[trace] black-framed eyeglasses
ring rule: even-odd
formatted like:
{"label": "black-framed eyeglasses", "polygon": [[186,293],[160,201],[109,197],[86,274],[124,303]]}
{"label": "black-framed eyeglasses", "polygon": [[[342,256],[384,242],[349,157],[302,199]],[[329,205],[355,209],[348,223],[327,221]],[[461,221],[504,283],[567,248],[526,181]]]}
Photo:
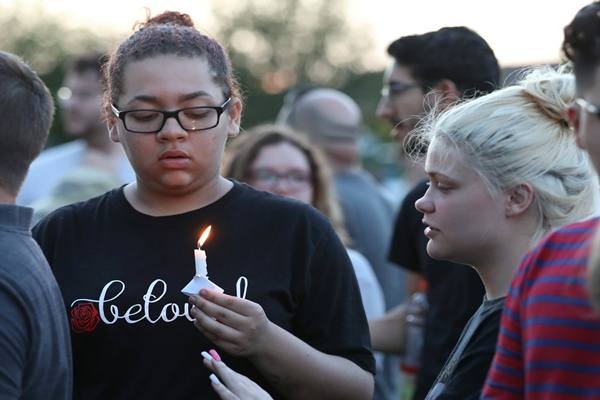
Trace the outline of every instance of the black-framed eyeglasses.
{"label": "black-framed eyeglasses", "polygon": [[600,118],[600,107],[591,103],[586,100],[582,98],[576,98],[574,101],[575,103],[587,112],[596,116]]}
{"label": "black-framed eyeglasses", "polygon": [[424,87],[418,83],[414,83],[410,84],[399,82],[391,82],[383,86],[381,90],[381,96],[386,97],[397,96],[411,89]]}
{"label": "black-framed eyeglasses", "polygon": [[191,107],[170,111],[151,109],[138,109],[121,111],[113,104],[111,104],[111,109],[114,115],[123,121],[124,128],[129,132],[138,133],[157,133],[161,131],[165,124],[168,118],[174,118],[184,130],[192,132],[206,130],[216,127],[219,123],[220,117],[226,109],[231,100],[230,96],[219,106],[205,106]]}

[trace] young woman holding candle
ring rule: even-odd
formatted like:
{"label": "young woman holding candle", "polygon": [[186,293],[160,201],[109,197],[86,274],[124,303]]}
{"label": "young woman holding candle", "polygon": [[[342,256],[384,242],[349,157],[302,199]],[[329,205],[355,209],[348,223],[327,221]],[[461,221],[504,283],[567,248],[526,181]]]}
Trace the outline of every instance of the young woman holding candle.
{"label": "young woman holding candle", "polygon": [[[243,103],[225,51],[216,41],[198,32],[187,14],[166,12],[147,21],[116,49],[105,67],[105,107],[111,140],[121,143],[136,173],[136,181],[92,200],[59,209],[35,226],[35,235],[54,270],[71,319],[75,377],[75,398],[96,399],[211,398],[214,394],[200,356],[201,351],[215,346],[228,364],[253,379],[276,398],[368,399],[372,395],[374,362],[369,349],[368,330],[354,274],[344,248],[327,220],[308,206],[251,189],[221,177],[220,166],[227,137],[238,134]],[[225,290],[224,294],[206,290],[191,298],[192,308],[180,291],[194,274],[194,251],[200,232],[209,225],[213,226],[205,245],[209,278]]]}

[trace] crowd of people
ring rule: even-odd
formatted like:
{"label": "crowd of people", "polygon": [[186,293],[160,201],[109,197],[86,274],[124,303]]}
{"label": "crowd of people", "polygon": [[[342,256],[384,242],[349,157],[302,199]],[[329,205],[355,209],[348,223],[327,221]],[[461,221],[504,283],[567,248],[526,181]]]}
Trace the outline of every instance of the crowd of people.
{"label": "crowd of people", "polygon": [[[410,294],[425,289],[428,306],[412,399],[600,399],[600,237],[597,233],[600,186],[600,0],[583,7],[564,29],[564,66],[531,68],[514,83],[501,88],[498,63],[492,49],[480,35],[467,27],[446,27],[427,33],[402,37],[390,44],[377,116],[390,122],[392,135],[403,149],[399,159],[413,188],[391,205],[376,181],[361,165],[359,146],[363,115],[355,99],[333,88],[310,87],[290,93],[275,122],[242,130],[244,99],[224,45],[199,31],[188,15],[170,10],[149,18],[110,54],[89,54],[74,60],[57,95],[65,130],[76,140],[43,151],[54,114],[54,99],[38,75],[15,54],[0,53],[0,399],[354,399],[397,400],[409,383],[400,379],[401,358],[410,351]],[[192,277],[206,286],[189,297],[180,291]]]}

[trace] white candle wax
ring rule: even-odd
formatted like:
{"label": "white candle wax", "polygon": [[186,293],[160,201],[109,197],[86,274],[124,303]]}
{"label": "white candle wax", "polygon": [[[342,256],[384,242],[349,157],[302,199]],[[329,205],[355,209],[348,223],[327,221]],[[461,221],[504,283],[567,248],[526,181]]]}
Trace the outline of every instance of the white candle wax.
{"label": "white candle wax", "polygon": [[207,272],[206,253],[204,250],[199,249],[195,249],[194,251],[195,265],[196,275],[199,276],[207,276]]}

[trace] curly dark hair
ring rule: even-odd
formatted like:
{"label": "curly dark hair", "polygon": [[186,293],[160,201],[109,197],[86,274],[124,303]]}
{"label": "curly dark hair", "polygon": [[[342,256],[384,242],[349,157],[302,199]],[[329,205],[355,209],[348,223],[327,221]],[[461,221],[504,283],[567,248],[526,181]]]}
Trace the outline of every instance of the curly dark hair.
{"label": "curly dark hair", "polygon": [[562,47],[563,52],[567,59],[572,61],[577,81],[578,88],[585,86],[593,79],[594,73],[600,61],[600,2],[596,1],[580,9],[570,24],[564,28],[564,39]]}
{"label": "curly dark hair", "polygon": [[408,68],[414,78],[422,84],[425,91],[429,90],[438,82],[443,79],[452,80],[463,96],[471,97],[491,92],[498,86],[500,71],[498,63],[493,51],[485,40],[475,32],[465,27],[447,27],[423,34],[402,37],[391,43],[387,50],[388,54],[393,57],[398,64]]}
{"label": "curly dark hair", "polygon": [[239,85],[233,74],[230,60],[226,51],[215,39],[201,33],[196,29],[190,16],[186,14],[172,11],[166,11],[136,26],[137,30],[115,50],[103,68],[103,72],[105,91],[103,109],[106,118],[112,118],[110,107],[111,103],[115,103],[122,91],[124,69],[127,63],[144,59],[159,55],[170,54],[185,57],[202,57],[206,59],[214,79],[223,89],[225,97],[233,96],[241,99]]}

